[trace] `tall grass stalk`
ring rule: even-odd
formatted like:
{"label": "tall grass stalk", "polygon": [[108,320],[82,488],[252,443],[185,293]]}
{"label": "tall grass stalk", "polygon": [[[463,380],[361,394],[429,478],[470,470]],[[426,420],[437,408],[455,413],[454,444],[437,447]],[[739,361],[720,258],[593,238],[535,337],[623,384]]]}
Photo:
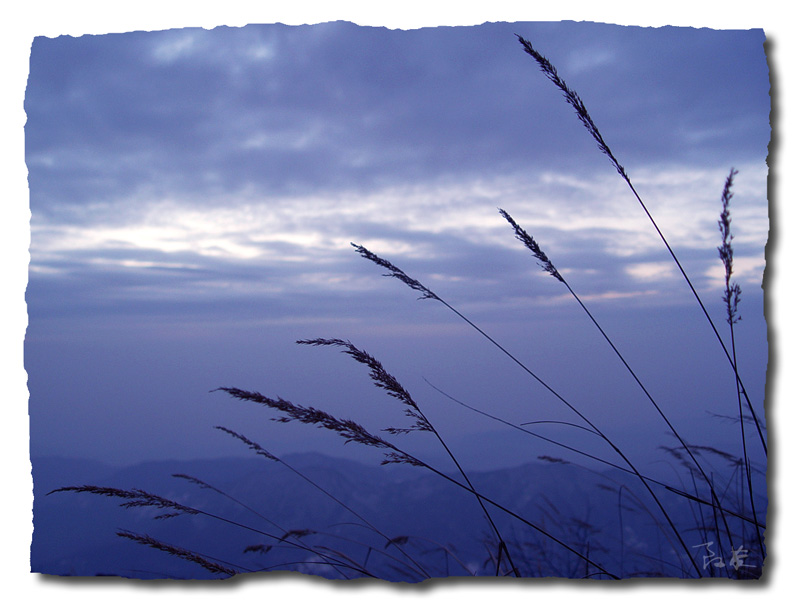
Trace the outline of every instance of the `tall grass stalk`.
{"label": "tall grass stalk", "polygon": [[[750,505],[754,520],[758,521],[753,492],[751,467],[748,453],[743,406],[742,400],[744,389],[739,377],[734,326],[741,318],[738,312],[738,306],[740,302],[741,290],[740,286],[732,280],[734,254],[732,245],[731,220],[729,207],[733,196],[732,188],[734,177],[738,172],[732,168],[724,184],[721,198],[722,208],[718,224],[723,242],[718,248],[719,255],[725,270],[725,288],[723,298],[726,308],[726,319],[730,333],[731,355],[733,360],[741,438],[744,471],[746,475]],[[761,534],[757,533],[760,550],[764,554]]]}

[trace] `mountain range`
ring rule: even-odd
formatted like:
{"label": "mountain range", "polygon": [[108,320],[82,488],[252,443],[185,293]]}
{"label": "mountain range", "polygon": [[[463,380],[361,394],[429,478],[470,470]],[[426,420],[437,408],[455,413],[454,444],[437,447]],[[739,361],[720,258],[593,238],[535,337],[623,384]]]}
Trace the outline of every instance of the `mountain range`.
{"label": "mountain range", "polygon": [[[259,457],[147,462],[128,466],[112,466],[86,460],[51,457],[33,459],[34,495],[31,571],[52,575],[89,577],[112,576],[141,579],[207,579],[227,576],[176,554],[179,548],[236,572],[297,571],[333,579],[371,576],[390,581],[415,581],[452,576],[496,575],[499,546],[492,524],[496,525],[520,574],[527,577],[603,577],[596,566],[623,577],[690,576],[687,559],[657,507],[634,476],[617,470],[595,471],[553,459],[467,474],[478,492],[520,516],[527,524],[488,504],[491,523],[475,497],[432,471],[405,465],[372,465],[315,453],[287,454],[278,463]],[[660,498],[699,564],[710,570],[718,563],[720,537],[703,530],[714,527],[694,503],[673,492],[661,490]],[[154,507],[124,507],[125,499],[82,492],[52,492],[58,488],[86,486],[127,490],[140,489],[200,512],[179,514]],[[509,562],[502,556],[501,573],[511,574]],[[456,470],[444,472],[463,482]],[[156,538],[161,548],[143,543]]]}

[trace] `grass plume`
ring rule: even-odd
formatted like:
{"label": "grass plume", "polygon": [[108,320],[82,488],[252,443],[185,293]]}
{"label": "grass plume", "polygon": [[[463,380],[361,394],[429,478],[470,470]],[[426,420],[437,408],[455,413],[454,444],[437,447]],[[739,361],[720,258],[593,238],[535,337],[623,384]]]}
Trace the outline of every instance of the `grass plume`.
{"label": "grass plume", "polygon": [[516,36],[527,54],[534,58],[539,65],[541,70],[553,84],[561,90],[567,103],[573,108],[578,118],[595,141],[600,150],[612,163],[619,174],[627,180],[627,174],[606,143],[599,129],[592,119],[584,103],[576,92],[568,86],[566,82],[559,76],[555,67],[546,57],[533,48],[532,44],[521,36]]}
{"label": "grass plume", "polygon": [[212,573],[219,574],[229,577],[236,575],[239,571],[208,559],[199,554],[177,546],[168,544],[158,540],[148,535],[125,531],[120,531],[116,534],[121,537],[175,556],[181,559],[195,563]]}
{"label": "grass plume", "polygon": [[196,515],[201,511],[140,489],[124,490],[118,488],[89,485],[61,487],[48,493],[48,495],[61,492],[87,493],[109,497],[120,498],[125,501],[120,506],[127,508],[152,507],[161,510],[167,510],[167,513],[158,514],[155,519],[165,519],[175,517],[183,514]]}
{"label": "grass plume", "polygon": [[733,253],[731,227],[731,220],[729,207],[733,195],[732,190],[733,180],[738,171],[732,169],[726,180],[721,198],[722,202],[722,210],[718,224],[722,238],[722,245],[718,247],[719,256],[723,263],[725,271],[725,290],[723,298],[726,304],[727,321],[730,326],[742,319],[738,312],[738,306],[740,302],[741,290],[740,286],[732,281],[733,269]]}

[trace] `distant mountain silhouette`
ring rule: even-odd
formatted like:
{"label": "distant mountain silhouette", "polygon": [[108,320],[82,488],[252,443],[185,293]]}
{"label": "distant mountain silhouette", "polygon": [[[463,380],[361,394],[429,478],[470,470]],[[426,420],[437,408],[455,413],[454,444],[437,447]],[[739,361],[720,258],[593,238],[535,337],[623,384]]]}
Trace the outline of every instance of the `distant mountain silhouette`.
{"label": "distant mountain silhouette", "polygon": [[[341,506],[281,464],[256,457],[192,461],[154,461],[126,467],[113,467],[82,459],[34,458],[34,531],[31,555],[32,572],[69,576],[113,575],[134,578],[218,578],[198,565],[117,536],[117,530],[127,530],[200,553],[241,570],[298,570],[331,578],[357,577],[355,570],[308,564],[319,560],[307,551],[294,550],[274,539],[291,530],[313,530],[318,533],[302,537],[306,543],[342,551],[376,575],[387,580],[416,580],[402,568],[398,549],[390,547],[381,555],[388,542]],[[644,507],[636,504],[627,490],[619,491],[620,483],[642,495],[634,478],[618,472],[600,474],[570,465],[539,462],[470,474],[479,492],[520,514],[611,570],[636,575],[680,575],[661,561],[676,563],[670,538],[646,511],[656,509],[642,497]],[[484,575],[493,574],[488,548],[497,551],[490,529],[474,497],[427,471],[401,465],[374,466],[312,453],[285,456],[285,461],[368,520],[388,537],[413,537],[403,548],[422,563],[431,576],[466,575],[465,567]],[[585,563],[527,527],[498,512],[496,519],[527,575],[577,577],[588,574]],[[139,488],[273,535],[273,538],[200,515],[185,515],[157,520],[152,517],[162,512],[149,508],[121,509],[122,499],[64,492],[46,495],[55,488],[84,484],[130,489]],[[696,526],[682,498],[667,494],[664,501],[685,519],[676,523],[683,532]],[[191,475],[223,491],[277,525],[280,529],[228,498],[173,474]],[[274,545],[267,553],[244,552],[251,545]]]}

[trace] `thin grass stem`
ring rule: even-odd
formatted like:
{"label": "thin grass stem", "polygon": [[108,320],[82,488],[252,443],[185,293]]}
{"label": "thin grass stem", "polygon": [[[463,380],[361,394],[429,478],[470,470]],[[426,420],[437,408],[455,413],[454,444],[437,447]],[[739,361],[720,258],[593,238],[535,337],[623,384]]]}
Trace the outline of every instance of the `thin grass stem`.
{"label": "thin grass stem", "polygon": [[[729,207],[733,196],[732,188],[734,177],[738,172],[732,168],[724,184],[721,198],[722,210],[718,224],[721,233],[722,243],[718,249],[719,255],[725,270],[725,289],[723,299],[726,306],[726,318],[730,334],[731,354],[733,362],[737,396],[743,458],[749,493],[751,511],[754,519],[758,520],[753,493],[752,478],[749,463],[742,399],[742,386],[739,377],[734,326],[742,318],[738,313],[738,305],[740,301],[741,289],[739,285],[732,281],[734,252],[732,247],[731,220]],[[764,548],[760,533],[756,530],[761,555],[764,555]]]}

